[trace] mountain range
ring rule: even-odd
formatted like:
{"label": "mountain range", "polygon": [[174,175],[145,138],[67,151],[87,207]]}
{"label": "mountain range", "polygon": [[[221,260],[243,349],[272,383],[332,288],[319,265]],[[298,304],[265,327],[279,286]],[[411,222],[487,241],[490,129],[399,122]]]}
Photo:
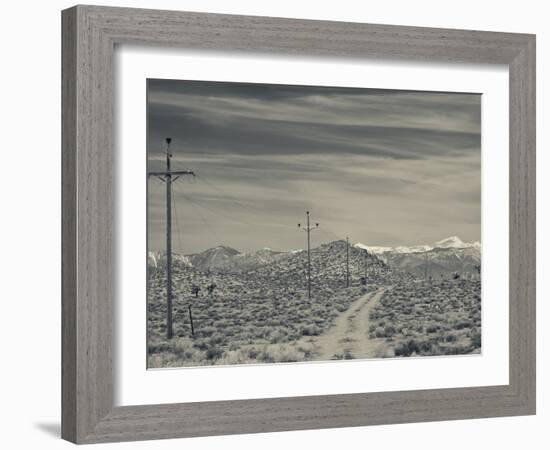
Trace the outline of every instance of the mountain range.
{"label": "mountain range", "polygon": [[422,277],[427,276],[437,277],[457,273],[478,276],[481,263],[481,245],[479,241],[471,242],[463,242],[458,236],[452,236],[433,243],[409,246],[385,247],[377,247],[358,243],[354,245],[375,254],[390,266]]}
{"label": "mountain range", "polygon": [[[266,248],[250,253],[242,253],[231,247],[223,245],[211,248],[199,253],[184,255],[173,254],[173,261],[183,266],[192,267],[198,270],[205,271],[213,270],[229,272],[240,272],[254,269],[260,266],[272,263],[296,252],[281,252]],[[148,255],[148,266],[156,268],[162,267],[165,263],[165,253],[152,251]]]}
{"label": "mountain range", "polygon": [[[382,262],[392,268],[422,277],[427,276],[449,276],[455,273],[467,274],[472,277],[478,275],[478,269],[481,259],[481,246],[479,242],[464,243],[460,238],[454,236],[433,243],[409,246],[387,247],[370,246],[361,243],[357,243],[350,247],[353,261],[366,251],[374,260]],[[184,255],[173,254],[173,263],[182,267],[190,267],[203,272],[213,271],[226,272],[246,272],[276,263],[305,258],[305,250],[285,251],[279,251],[268,248],[248,253],[243,253],[231,247],[221,245],[211,248],[199,253]],[[329,259],[331,249],[340,254],[341,247],[345,248],[345,241],[334,241],[312,249],[312,259],[316,256]],[[162,268],[165,263],[165,253],[152,251],[148,255],[148,267],[153,268]]]}
{"label": "mountain range", "polygon": [[437,248],[444,249],[452,248],[456,249],[475,248],[479,250],[481,249],[481,245],[479,241],[471,242],[463,242],[457,235],[440,240],[432,244],[422,244],[409,246],[384,247],[367,245],[360,243],[355,244],[356,247],[365,249],[375,254],[379,255],[387,253],[419,253],[433,250]]}

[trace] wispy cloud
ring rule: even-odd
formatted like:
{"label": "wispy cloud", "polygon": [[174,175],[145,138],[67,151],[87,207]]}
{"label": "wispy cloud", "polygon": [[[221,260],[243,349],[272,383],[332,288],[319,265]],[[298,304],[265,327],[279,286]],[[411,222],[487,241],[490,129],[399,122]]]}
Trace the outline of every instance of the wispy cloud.
{"label": "wispy cloud", "polygon": [[[164,158],[162,152],[164,137],[173,137],[174,167],[192,167],[199,176],[195,181],[181,180],[175,188],[176,207],[182,252],[187,253],[222,243],[245,251],[267,246],[285,249],[303,247],[303,236],[295,229],[305,210],[309,208],[322,224],[323,231],[316,239],[349,235],[354,240],[380,244],[396,244],[432,241],[456,233],[464,239],[480,239],[480,95],[315,87],[155,80],[150,80],[148,94],[148,160],[151,171],[162,168]],[[164,190],[150,185],[149,208],[149,240],[151,248],[164,248]]]}

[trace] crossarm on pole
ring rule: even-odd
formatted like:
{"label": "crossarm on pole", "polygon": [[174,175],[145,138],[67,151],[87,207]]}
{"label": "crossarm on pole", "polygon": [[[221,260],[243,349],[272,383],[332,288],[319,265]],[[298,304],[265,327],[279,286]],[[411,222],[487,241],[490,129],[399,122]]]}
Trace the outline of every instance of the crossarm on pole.
{"label": "crossarm on pole", "polygon": [[148,172],[148,176],[169,176],[167,175],[174,176],[187,175],[191,175],[195,176],[195,174],[193,171],[185,170],[183,171],[170,171]]}

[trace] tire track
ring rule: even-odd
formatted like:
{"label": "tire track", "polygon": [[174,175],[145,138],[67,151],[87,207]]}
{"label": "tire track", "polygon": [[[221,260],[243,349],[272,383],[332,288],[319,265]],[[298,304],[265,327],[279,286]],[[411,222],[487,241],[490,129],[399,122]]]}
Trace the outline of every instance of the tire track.
{"label": "tire track", "polygon": [[312,341],[316,348],[315,360],[354,359],[372,358],[376,356],[376,351],[384,344],[379,340],[369,340],[370,312],[373,307],[380,299],[386,290],[385,288],[381,288],[376,291],[365,294],[353,303],[348,310],[339,315],[336,319],[332,327],[325,333],[319,336]]}

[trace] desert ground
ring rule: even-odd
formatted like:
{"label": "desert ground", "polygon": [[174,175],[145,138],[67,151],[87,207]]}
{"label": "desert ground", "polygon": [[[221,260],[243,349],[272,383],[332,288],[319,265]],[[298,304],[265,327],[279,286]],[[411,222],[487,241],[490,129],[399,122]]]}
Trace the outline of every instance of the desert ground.
{"label": "desert ground", "polygon": [[[356,247],[348,248],[349,286],[346,280],[346,241],[334,241],[313,249],[311,254],[312,274],[311,299],[307,291],[307,260],[305,252],[265,255],[255,264],[250,257],[234,260],[237,254],[222,247],[199,258],[174,258],[173,273],[174,301],[174,337],[169,340],[165,338],[166,278],[162,263],[149,270],[148,293],[148,368],[261,363],[281,363],[331,360],[468,354],[480,353],[481,348],[481,284],[479,280],[456,274],[427,279],[389,266],[373,254]],[[191,329],[190,310],[193,318],[193,333]]]}

